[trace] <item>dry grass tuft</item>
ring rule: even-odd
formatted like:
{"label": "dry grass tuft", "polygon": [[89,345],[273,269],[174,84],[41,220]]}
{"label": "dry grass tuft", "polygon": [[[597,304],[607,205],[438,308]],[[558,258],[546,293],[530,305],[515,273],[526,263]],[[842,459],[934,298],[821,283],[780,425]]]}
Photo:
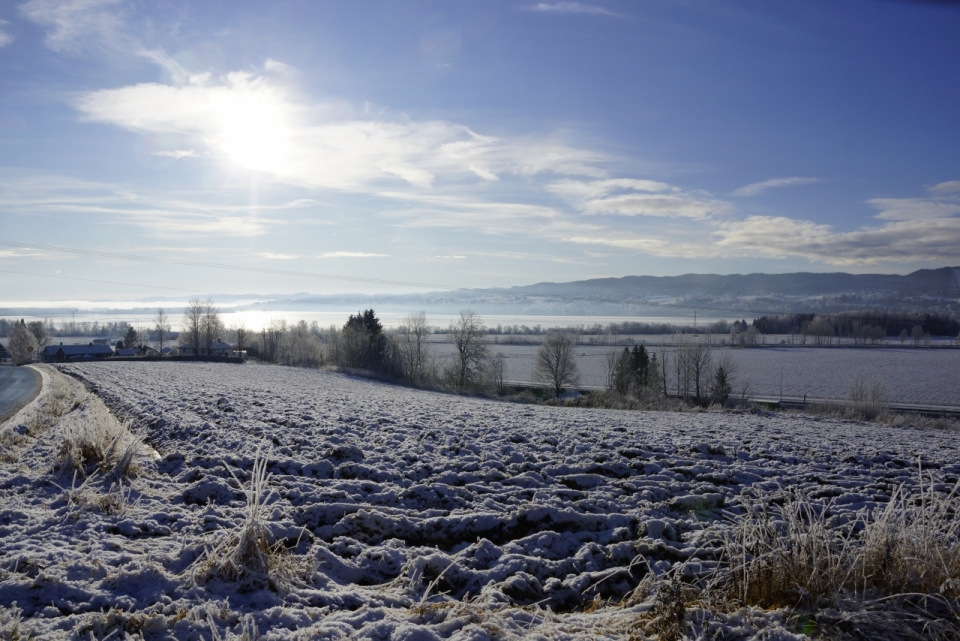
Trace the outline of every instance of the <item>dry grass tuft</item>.
{"label": "dry grass tuft", "polygon": [[35,638],[34,632],[25,629],[22,619],[22,610],[18,608],[15,601],[9,609],[4,608],[0,610],[0,641],[22,641]]}
{"label": "dry grass tuft", "polygon": [[[932,481],[913,495],[898,487],[883,510],[862,511],[845,520],[830,516],[829,506],[817,505],[799,491],[789,491],[781,507],[759,500],[745,501],[746,513],[737,521],[727,542],[723,567],[706,588],[732,607],[790,608],[796,620],[810,620],[836,638],[882,638],[896,629],[900,631],[891,638],[960,638],[960,525],[957,486],[950,493],[937,492]],[[874,627],[878,635],[856,636],[855,631]]]}
{"label": "dry grass tuft", "polygon": [[202,579],[216,578],[238,584],[242,591],[251,591],[267,589],[277,592],[285,591],[296,581],[314,570],[305,559],[299,558],[284,549],[282,541],[270,546],[267,528],[264,524],[266,509],[264,503],[268,493],[269,477],[266,471],[267,459],[258,452],[254,464],[247,496],[247,511],[245,520],[238,533],[231,533],[205,556],[206,560],[201,567],[199,574]]}
{"label": "dry grass tuft", "polygon": [[657,582],[652,607],[649,613],[650,619],[646,627],[648,632],[654,634],[662,641],[678,641],[685,637],[686,602],[685,601],[684,586],[675,576],[669,579]]}
{"label": "dry grass tuft", "polygon": [[131,502],[132,489],[118,482],[112,483],[106,493],[101,492],[100,488],[96,487],[97,475],[86,477],[80,485],[76,486],[76,474],[70,488],[63,490],[63,497],[68,505],[79,510],[94,509],[106,514],[118,516],[124,515],[130,506],[136,507],[139,503],[139,499]]}
{"label": "dry grass tuft", "polygon": [[137,461],[139,457],[147,452],[142,437],[129,431],[127,423],[119,423],[102,404],[96,403],[85,407],[80,417],[62,424],[62,434],[63,440],[60,448],[59,457],[62,467],[73,470],[81,475],[102,474],[109,474],[118,479],[122,479],[139,471]]}

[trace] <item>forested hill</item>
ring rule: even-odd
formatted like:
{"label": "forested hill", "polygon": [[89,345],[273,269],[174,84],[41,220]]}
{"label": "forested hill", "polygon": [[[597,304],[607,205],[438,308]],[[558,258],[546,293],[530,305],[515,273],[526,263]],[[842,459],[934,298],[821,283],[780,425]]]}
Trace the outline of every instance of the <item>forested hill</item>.
{"label": "forested hill", "polygon": [[748,274],[744,275],[690,274],[675,276],[629,276],[618,278],[606,278],[560,283],[543,282],[532,285],[509,288],[509,292],[526,293],[541,293],[566,296],[588,296],[618,298],[628,298],[648,296],[729,295],[766,295],[809,296],[861,292],[880,292],[907,296],[924,295],[960,296],[960,267],[920,270],[906,275],[829,273]]}

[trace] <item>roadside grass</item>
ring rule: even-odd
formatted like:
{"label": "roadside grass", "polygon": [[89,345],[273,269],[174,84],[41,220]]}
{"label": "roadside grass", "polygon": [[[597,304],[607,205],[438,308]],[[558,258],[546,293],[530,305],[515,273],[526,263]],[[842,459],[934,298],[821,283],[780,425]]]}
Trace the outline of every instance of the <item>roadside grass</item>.
{"label": "roadside grass", "polygon": [[80,384],[68,379],[51,368],[44,367],[44,388],[33,405],[8,421],[7,428],[0,432],[0,462],[14,464],[19,461],[19,450],[32,438],[36,438],[48,432],[57,425],[61,418],[78,407],[87,394]]}
{"label": "roadside grass", "polygon": [[105,475],[117,481],[140,472],[140,459],[148,452],[141,436],[130,431],[128,423],[121,423],[99,402],[82,404],[69,418],[61,422],[61,433],[62,439],[57,459],[62,469],[71,470],[85,477],[95,474]]}

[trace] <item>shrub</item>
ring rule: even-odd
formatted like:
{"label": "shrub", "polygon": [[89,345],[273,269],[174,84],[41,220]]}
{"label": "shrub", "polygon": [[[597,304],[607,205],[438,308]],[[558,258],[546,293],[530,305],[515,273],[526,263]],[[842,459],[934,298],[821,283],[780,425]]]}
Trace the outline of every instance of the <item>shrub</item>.
{"label": "shrub", "polygon": [[881,380],[877,377],[868,385],[862,375],[858,375],[851,386],[849,395],[855,414],[859,417],[866,420],[873,420],[881,417],[886,414],[889,408],[888,394]]}

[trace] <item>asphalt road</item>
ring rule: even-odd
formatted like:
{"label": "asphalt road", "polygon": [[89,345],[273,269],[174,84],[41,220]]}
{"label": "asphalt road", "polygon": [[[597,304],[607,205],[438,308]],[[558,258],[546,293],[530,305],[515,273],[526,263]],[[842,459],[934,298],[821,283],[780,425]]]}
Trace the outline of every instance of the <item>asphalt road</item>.
{"label": "asphalt road", "polygon": [[0,366],[0,424],[12,416],[20,409],[34,399],[41,390],[42,378],[38,371],[28,367]]}

